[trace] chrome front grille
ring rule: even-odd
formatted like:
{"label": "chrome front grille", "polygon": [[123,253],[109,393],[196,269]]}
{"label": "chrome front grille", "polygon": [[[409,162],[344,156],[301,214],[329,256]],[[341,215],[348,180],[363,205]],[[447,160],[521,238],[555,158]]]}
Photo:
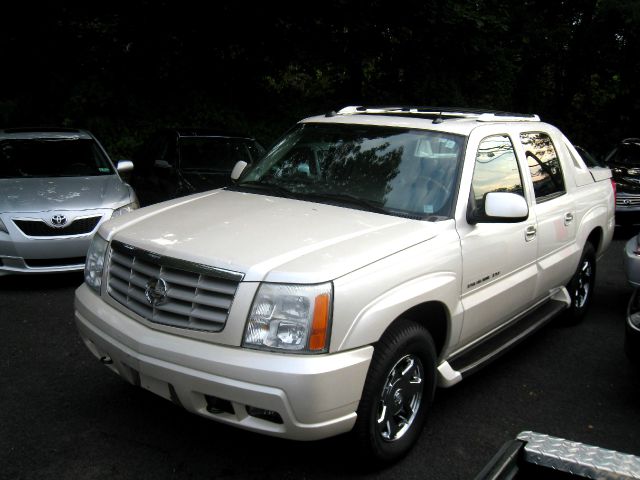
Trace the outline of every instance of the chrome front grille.
{"label": "chrome front grille", "polygon": [[162,256],[115,241],[111,245],[109,260],[108,281],[108,293],[115,300],[143,318],[155,323],[181,328],[215,332],[223,329],[239,283],[244,276],[239,273],[215,268]]}
{"label": "chrome front grille", "polygon": [[616,205],[625,207],[635,206],[639,206],[640,204],[640,196],[626,196],[618,195],[616,199]]}

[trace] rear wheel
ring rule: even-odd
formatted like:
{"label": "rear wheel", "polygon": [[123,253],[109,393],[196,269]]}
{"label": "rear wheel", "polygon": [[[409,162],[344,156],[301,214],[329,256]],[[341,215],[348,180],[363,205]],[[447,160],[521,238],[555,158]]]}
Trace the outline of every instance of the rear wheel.
{"label": "rear wheel", "polygon": [[432,400],[435,388],[436,371],[435,367],[436,355],[433,341],[428,331],[414,322],[401,318],[386,332],[377,345],[367,377],[358,411],[358,417],[353,433],[357,436],[360,449],[364,459],[381,464],[395,461],[407,453],[417,440],[426,420],[427,411]]}
{"label": "rear wheel", "polygon": [[585,245],[581,258],[575,273],[567,287],[571,300],[571,305],[565,314],[564,318],[567,323],[574,324],[582,320],[587,310],[594,292],[596,273],[596,263],[595,250],[592,244],[588,242]]}

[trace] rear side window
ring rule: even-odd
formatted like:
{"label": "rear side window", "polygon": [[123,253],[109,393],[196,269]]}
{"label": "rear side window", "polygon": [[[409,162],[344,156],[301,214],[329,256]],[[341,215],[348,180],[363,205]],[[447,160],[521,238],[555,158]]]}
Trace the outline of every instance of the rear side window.
{"label": "rear side window", "polygon": [[543,132],[525,132],[520,135],[521,141],[525,151],[527,161],[533,184],[536,202],[540,203],[551,199],[566,193],[562,169],[556,150],[549,135]]}
{"label": "rear side window", "polygon": [[483,139],[478,147],[472,183],[472,194],[474,198],[476,208],[483,209],[485,194],[492,192],[506,192],[513,193],[523,196],[522,178],[520,172],[514,149],[510,139],[507,135],[495,135]]}

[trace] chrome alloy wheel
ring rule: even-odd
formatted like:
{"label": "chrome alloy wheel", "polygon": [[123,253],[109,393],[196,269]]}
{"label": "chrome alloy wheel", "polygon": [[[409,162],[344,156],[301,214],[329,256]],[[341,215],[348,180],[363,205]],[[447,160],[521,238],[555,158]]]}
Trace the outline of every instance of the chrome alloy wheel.
{"label": "chrome alloy wheel", "polygon": [[377,417],[377,429],[380,435],[385,441],[392,442],[398,440],[408,431],[416,417],[421,404],[423,392],[423,374],[424,370],[421,361],[417,356],[409,354],[399,360],[390,371],[385,382],[379,402]]}
{"label": "chrome alloy wheel", "polygon": [[574,300],[575,307],[579,309],[585,305],[589,297],[593,274],[593,266],[588,258],[584,258],[578,272],[575,285]]}

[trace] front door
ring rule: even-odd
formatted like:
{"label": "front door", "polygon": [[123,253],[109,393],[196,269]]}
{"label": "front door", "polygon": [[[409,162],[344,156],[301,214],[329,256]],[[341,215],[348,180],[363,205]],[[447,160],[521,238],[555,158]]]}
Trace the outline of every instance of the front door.
{"label": "front door", "polygon": [[[462,247],[463,275],[461,289],[464,312],[464,322],[460,338],[460,345],[466,345],[497,327],[533,303],[537,273],[537,249],[536,220],[534,212],[530,210],[529,217],[526,221],[514,223],[479,223],[472,225],[459,222],[458,227]],[[510,192],[526,197],[521,166],[518,161],[511,137],[506,134],[487,136],[478,143],[471,189],[470,203],[480,209],[488,192]]]}

